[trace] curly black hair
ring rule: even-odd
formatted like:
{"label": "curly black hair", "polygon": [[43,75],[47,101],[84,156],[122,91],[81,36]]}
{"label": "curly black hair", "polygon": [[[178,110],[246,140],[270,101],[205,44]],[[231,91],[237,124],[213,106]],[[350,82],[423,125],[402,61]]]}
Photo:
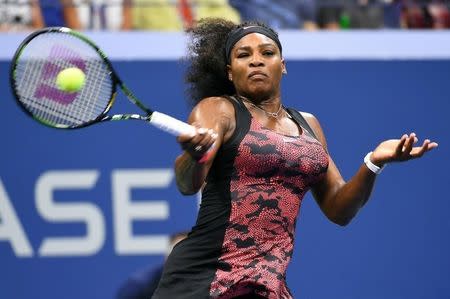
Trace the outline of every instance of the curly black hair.
{"label": "curly black hair", "polygon": [[185,76],[185,81],[188,85],[187,92],[190,104],[194,106],[201,100],[207,97],[231,95],[236,93],[233,83],[228,79],[227,68],[227,62],[225,56],[225,44],[228,36],[231,31],[237,28],[252,25],[257,25],[273,30],[264,23],[257,21],[248,21],[237,25],[230,21],[219,18],[207,18],[199,21],[195,27],[187,31],[189,39],[188,48],[188,53],[186,58],[188,65]]}

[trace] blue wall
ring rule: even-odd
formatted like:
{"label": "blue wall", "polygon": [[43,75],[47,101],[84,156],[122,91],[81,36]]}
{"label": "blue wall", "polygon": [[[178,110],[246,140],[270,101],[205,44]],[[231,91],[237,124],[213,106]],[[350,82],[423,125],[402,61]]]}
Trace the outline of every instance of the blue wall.
{"label": "blue wall", "polygon": [[[414,131],[421,138],[431,138],[439,143],[439,148],[422,159],[408,163],[389,165],[380,176],[370,201],[349,226],[341,228],[326,220],[310,195],[305,198],[297,226],[295,253],[288,274],[288,283],[296,298],[450,298],[450,236],[449,197],[445,188],[449,180],[449,136],[450,60],[318,60],[287,60],[288,73],[283,82],[283,98],[286,105],[314,113],[318,117],[327,136],[330,153],[346,179],[350,178],[361,164],[364,155],[384,139],[400,137],[403,133]],[[145,219],[133,222],[133,235],[138,236],[166,235],[179,230],[187,229],[195,222],[198,199],[194,196],[185,198],[178,193],[170,173],[174,158],[180,151],[173,137],[160,132],[142,122],[120,122],[97,125],[82,130],[62,131],[41,126],[26,116],[14,102],[9,90],[8,79],[9,61],[0,61],[0,133],[2,138],[0,160],[0,298],[112,298],[120,283],[137,270],[162,262],[164,258],[161,249],[152,254],[133,253],[117,249],[118,227],[114,225],[115,214],[113,202],[118,187],[117,174],[127,174],[140,171],[151,176],[158,169],[169,170],[168,181],[157,188],[145,186],[133,190],[130,196],[136,204],[162,200],[167,203],[168,216],[161,219]],[[71,174],[81,170],[88,171],[96,177],[92,186],[81,190],[56,190],[53,195],[60,206],[76,203],[97,207],[104,224],[104,242],[99,241],[90,254],[41,256],[40,249],[44,240],[50,237],[83,237],[87,234],[85,222],[51,222],[38,210],[37,203],[43,196],[39,188],[54,183],[56,179],[49,176],[49,171],[61,171]],[[183,119],[187,118],[188,108],[183,99],[182,66],[174,60],[114,61],[115,68],[134,93],[157,109]],[[6,212],[5,203],[11,203],[33,252],[20,256],[3,236],[12,234],[1,230],[12,216]],[[122,95],[113,111],[120,112],[136,109]]]}

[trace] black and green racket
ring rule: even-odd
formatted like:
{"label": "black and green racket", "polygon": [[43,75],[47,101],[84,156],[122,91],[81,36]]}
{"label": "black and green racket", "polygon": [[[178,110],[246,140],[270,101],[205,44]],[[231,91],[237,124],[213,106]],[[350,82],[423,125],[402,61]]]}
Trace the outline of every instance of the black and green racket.
{"label": "black and green racket", "polygon": [[[140,102],[123,83],[114,70],[111,63],[103,52],[91,41],[80,33],[64,27],[51,27],[34,32],[25,39],[19,47],[12,60],[10,79],[14,96],[21,107],[37,121],[51,127],[67,129],[78,128],[105,121],[134,119],[146,121],[163,130],[174,135],[186,134],[195,135],[195,127],[167,115],[150,109]],[[143,115],[135,114],[108,114],[114,102],[117,85],[121,88],[128,99],[143,111]],[[78,88],[62,89],[57,79],[62,72],[69,69],[78,71],[82,76],[82,83]]]}

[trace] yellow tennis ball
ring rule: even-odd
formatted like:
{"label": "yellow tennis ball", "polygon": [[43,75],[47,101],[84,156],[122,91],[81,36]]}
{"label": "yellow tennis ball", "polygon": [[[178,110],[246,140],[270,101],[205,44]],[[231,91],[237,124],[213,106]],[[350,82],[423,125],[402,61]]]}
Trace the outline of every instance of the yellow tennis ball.
{"label": "yellow tennis ball", "polygon": [[72,68],[67,68],[63,70],[57,75],[56,79],[56,83],[59,89],[64,91],[67,92],[76,92],[80,90],[83,86],[85,82],[85,75],[83,71],[78,68],[74,67],[70,67]]}

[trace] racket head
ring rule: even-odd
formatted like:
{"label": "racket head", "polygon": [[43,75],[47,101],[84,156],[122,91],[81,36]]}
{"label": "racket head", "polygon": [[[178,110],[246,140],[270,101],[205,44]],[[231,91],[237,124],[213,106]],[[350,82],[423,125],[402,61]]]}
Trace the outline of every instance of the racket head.
{"label": "racket head", "polygon": [[[45,125],[56,128],[71,129],[84,127],[102,120],[113,105],[116,93],[116,86],[120,82],[105,54],[90,40],[77,32],[65,27],[51,27],[36,31],[26,37],[16,51],[13,57],[10,70],[10,83],[14,97],[21,108],[34,119]],[[60,90],[56,83],[56,78],[60,71],[72,67],[76,67],[83,71],[85,78],[84,85],[77,92],[68,92]]]}

